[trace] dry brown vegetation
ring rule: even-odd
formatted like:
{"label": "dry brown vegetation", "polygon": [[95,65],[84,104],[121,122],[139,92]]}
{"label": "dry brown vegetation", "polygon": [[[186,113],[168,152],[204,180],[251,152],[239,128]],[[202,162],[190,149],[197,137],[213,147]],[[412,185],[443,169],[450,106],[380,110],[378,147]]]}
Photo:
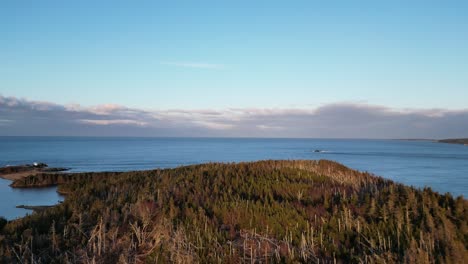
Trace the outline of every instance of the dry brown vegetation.
{"label": "dry brown vegetation", "polygon": [[455,199],[449,194],[441,195],[428,189],[419,190],[349,169],[338,163],[323,161],[266,161],[232,164],[214,163],[162,170],[118,173],[40,174],[15,182],[16,186],[44,186],[58,183],[61,191],[69,194],[64,203],[28,217],[0,225],[0,261],[8,263],[266,263],[462,263],[468,256],[468,202],[461,197]]}

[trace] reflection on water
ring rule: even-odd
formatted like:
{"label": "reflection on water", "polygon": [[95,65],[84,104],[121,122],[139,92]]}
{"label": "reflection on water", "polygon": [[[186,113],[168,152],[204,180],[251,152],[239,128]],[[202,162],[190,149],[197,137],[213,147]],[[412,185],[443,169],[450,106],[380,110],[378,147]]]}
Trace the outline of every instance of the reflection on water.
{"label": "reflection on water", "polygon": [[10,187],[9,185],[11,181],[0,179],[0,216],[6,217],[9,220],[24,216],[28,213],[33,213],[29,210],[16,208],[17,205],[50,205],[57,204],[59,200],[65,199],[56,192],[56,187],[37,188],[31,189],[15,189]]}

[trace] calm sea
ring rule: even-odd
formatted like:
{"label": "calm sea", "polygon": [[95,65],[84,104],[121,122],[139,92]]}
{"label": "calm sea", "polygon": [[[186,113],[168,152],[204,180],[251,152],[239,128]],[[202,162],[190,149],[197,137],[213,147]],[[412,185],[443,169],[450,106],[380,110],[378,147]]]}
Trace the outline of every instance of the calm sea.
{"label": "calm sea", "polygon": [[[93,171],[121,171],[176,167],[184,165],[216,161],[225,162],[251,161],[269,159],[326,159],[338,161],[352,168],[373,173],[398,182],[419,187],[429,186],[440,193],[449,192],[456,196],[468,194],[468,146],[445,144],[425,141],[377,140],[333,139],[262,139],[228,138],[103,138],[81,137],[0,137],[0,166],[37,162],[44,162],[53,167],[70,167],[72,172]],[[54,204],[63,199],[55,192],[55,188],[21,190],[9,188],[9,181],[0,179],[0,215],[11,219],[25,215],[29,211],[15,208],[18,204],[35,205]],[[319,153],[314,152],[315,149],[324,151]]]}

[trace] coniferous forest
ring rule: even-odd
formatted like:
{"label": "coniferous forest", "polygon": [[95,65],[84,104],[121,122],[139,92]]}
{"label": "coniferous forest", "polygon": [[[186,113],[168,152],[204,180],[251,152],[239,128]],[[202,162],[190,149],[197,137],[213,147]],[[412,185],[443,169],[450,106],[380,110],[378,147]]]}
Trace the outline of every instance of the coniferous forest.
{"label": "coniferous forest", "polygon": [[455,198],[449,194],[441,195],[429,189],[417,189],[353,170],[332,161],[266,161],[227,164],[215,163],[149,171],[95,173],[39,174],[13,182],[15,187],[32,187],[58,185],[58,191],[66,195],[65,201],[56,206],[10,222],[0,219],[0,263],[463,263],[468,257],[468,201],[461,197]]}

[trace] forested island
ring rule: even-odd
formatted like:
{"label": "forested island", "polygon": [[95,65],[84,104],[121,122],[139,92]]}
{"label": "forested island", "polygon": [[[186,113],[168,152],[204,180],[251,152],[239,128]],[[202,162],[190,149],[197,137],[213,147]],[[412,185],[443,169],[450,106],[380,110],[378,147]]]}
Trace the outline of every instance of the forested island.
{"label": "forested island", "polygon": [[443,143],[460,144],[468,145],[468,138],[462,138],[458,139],[447,139],[439,140],[439,142]]}
{"label": "forested island", "polygon": [[335,162],[323,160],[319,161],[263,161],[247,163],[213,163],[176,168],[129,172],[75,173],[57,174],[41,173],[15,180],[13,187],[32,187],[57,185],[60,192],[68,195],[63,203],[11,222],[0,219],[0,263],[7,263],[261,263],[463,263],[468,257],[468,201],[461,197],[455,198],[448,194],[441,195],[428,188],[420,190],[365,173],[352,170]]}

